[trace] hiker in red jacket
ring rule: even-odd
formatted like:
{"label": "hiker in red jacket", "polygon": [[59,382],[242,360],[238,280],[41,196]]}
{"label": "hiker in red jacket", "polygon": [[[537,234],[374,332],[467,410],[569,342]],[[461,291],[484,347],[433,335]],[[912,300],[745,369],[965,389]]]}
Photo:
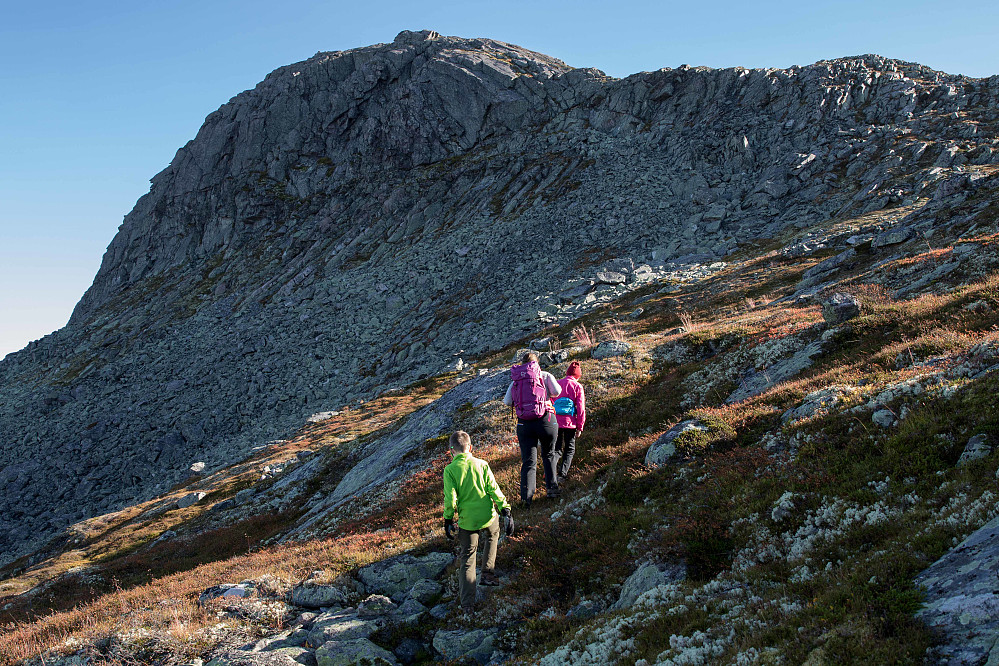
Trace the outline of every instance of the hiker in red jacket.
{"label": "hiker in red jacket", "polygon": [[586,418],[585,393],[583,387],[578,381],[581,376],[581,368],[578,361],[572,361],[569,365],[564,378],[557,381],[562,389],[558,399],[554,402],[558,431],[553,454],[553,465],[558,485],[562,485],[569,471],[574,454],[576,440],[582,433]]}
{"label": "hiker in red jacket", "polygon": [[558,427],[551,398],[557,397],[562,389],[551,374],[540,369],[537,354],[527,353],[522,359],[522,364],[513,366],[511,370],[512,381],[503,400],[504,404],[514,406],[518,420],[517,435],[522,457],[520,493],[525,506],[529,508],[535,492],[538,449],[540,445],[547,493],[552,498],[560,495],[552,459]]}

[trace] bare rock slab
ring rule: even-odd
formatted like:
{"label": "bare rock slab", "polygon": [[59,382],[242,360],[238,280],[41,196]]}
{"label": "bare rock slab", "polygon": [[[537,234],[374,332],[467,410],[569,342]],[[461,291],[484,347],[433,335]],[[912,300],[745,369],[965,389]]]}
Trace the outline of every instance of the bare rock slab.
{"label": "bare rock slab", "polygon": [[995,518],[975,532],[918,576],[915,583],[926,588],[926,601],[917,616],[938,633],[941,644],[933,648],[933,654],[928,656],[927,663],[968,664],[998,663],[999,657],[999,587],[995,573],[999,564],[999,518]]}

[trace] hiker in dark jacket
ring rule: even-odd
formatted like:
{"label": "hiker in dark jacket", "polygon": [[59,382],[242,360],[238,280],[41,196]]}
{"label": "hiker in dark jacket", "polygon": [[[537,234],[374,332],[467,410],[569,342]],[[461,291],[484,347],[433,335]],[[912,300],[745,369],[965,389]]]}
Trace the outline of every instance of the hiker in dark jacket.
{"label": "hiker in dark jacket", "polygon": [[526,507],[530,507],[536,488],[536,479],[538,446],[541,450],[547,492],[550,497],[558,497],[560,493],[553,464],[554,444],[558,430],[552,399],[559,396],[561,388],[553,375],[540,369],[537,354],[527,353],[522,359],[522,364],[513,366],[511,370],[512,381],[503,400],[504,404],[514,406],[518,418],[517,435],[522,457],[520,495]]}
{"label": "hiker in dark jacket", "polygon": [[457,431],[451,435],[449,442],[453,459],[444,469],[444,526],[447,539],[455,539],[454,514],[458,512],[457,536],[459,547],[459,595],[462,609],[472,611],[477,591],[476,576],[476,560],[479,535],[484,537],[481,584],[487,586],[500,584],[494,572],[500,528],[499,516],[503,516],[504,530],[507,536],[513,536],[514,524],[509,505],[499,487],[487,462],[471,455],[471,438],[465,431]]}
{"label": "hiker in dark jacket", "polygon": [[554,447],[553,463],[558,484],[562,485],[569,471],[574,456],[576,439],[582,434],[586,418],[585,391],[578,381],[581,376],[581,368],[578,361],[572,361],[567,368],[566,377],[557,381],[563,391],[554,404],[558,429],[557,438]]}

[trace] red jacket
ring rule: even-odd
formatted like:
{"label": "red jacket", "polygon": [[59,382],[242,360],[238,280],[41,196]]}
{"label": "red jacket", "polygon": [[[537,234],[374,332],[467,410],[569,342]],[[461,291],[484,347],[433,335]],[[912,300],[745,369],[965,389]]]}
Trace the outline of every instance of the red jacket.
{"label": "red jacket", "polygon": [[582,432],[586,417],[585,396],[583,388],[581,384],[571,377],[565,377],[557,381],[562,390],[560,397],[569,397],[573,399],[576,407],[576,413],[574,416],[566,415],[555,415],[559,428],[574,428]]}

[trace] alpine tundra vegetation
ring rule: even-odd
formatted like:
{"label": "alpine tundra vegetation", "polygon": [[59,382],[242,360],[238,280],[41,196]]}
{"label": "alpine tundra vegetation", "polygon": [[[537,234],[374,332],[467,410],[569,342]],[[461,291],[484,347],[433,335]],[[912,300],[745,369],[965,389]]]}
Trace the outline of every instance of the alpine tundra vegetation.
{"label": "alpine tundra vegetation", "polygon": [[[405,31],[391,43],[317,56],[277,70],[212,114],[128,214],[67,326],[0,361],[0,664],[312,664],[380,663],[693,664],[994,663],[998,658],[999,438],[999,77],[970,79],[871,54],[786,69],[669,68],[616,79],[502,42]],[[515,508],[517,532],[498,547],[499,587],[482,587],[476,613],[460,614],[453,553],[441,530],[441,481],[451,431],[466,430],[508,497],[516,496],[521,461],[512,418],[502,402],[511,366],[530,348],[556,377],[578,360],[586,386],[587,422],[562,494]]]}

